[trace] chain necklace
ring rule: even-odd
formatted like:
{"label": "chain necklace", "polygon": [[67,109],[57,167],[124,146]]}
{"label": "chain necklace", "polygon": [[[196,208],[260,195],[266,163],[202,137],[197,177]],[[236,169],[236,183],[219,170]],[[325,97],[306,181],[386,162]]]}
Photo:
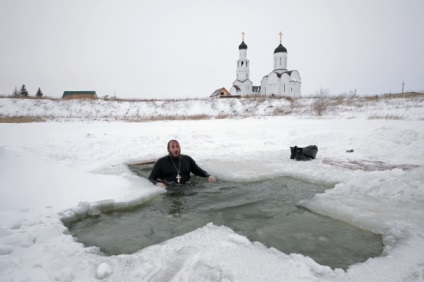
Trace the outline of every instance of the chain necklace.
{"label": "chain necklace", "polygon": [[171,160],[177,172],[177,177],[176,175],[177,183],[180,184],[180,180],[181,178],[180,173],[181,157],[180,155],[179,158],[179,164],[178,169],[176,166],[172,158],[172,157],[171,155]]}

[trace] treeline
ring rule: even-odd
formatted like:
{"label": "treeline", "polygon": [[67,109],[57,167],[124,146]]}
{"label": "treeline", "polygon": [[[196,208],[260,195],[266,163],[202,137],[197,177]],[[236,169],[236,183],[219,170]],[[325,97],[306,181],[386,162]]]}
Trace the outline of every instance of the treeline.
{"label": "treeline", "polygon": [[[15,88],[12,94],[13,97],[28,97],[29,95],[29,93],[26,88],[25,84],[23,84],[20,89],[19,91],[15,85]],[[35,94],[36,97],[41,97],[43,96],[43,92],[41,91],[40,86]]]}

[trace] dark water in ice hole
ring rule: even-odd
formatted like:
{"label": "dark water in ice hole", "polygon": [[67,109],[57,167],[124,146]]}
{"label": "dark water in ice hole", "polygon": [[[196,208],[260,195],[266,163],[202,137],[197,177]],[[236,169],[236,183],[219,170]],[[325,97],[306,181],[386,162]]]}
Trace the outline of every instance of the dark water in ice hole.
{"label": "dark water in ice hole", "polygon": [[[258,241],[269,247],[273,247],[287,254],[298,253],[309,256],[322,265],[346,269],[348,266],[380,255],[383,247],[381,235],[362,230],[340,221],[313,213],[306,209],[296,205],[299,200],[312,198],[314,194],[322,192],[329,187],[304,182],[293,178],[281,177],[264,180],[238,183],[219,180],[216,184],[207,183],[204,178],[193,177],[192,184],[158,196],[136,208],[124,211],[118,211],[87,218],[67,225],[70,233],[87,246],[98,246],[105,255],[128,254],[133,253],[145,247],[153,245],[194,230],[211,222],[216,225],[224,225],[254,241]],[[152,165],[134,165],[129,168],[142,177],[147,177],[151,169]]]}

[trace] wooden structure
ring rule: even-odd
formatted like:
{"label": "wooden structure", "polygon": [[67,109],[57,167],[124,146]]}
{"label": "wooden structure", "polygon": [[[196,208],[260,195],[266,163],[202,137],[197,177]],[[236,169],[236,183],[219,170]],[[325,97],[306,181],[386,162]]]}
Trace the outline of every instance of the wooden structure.
{"label": "wooden structure", "polygon": [[240,96],[236,97],[231,95],[229,91],[224,87],[223,87],[216,90],[212,93],[210,97],[213,98],[240,98]]}

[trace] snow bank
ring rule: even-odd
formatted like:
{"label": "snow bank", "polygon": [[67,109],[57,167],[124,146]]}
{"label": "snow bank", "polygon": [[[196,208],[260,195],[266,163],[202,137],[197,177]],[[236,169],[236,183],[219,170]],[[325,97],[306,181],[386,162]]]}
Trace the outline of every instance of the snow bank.
{"label": "snow bank", "polygon": [[[269,98],[261,97],[259,98],[224,99],[165,100],[126,101],[106,100],[65,100],[0,98],[0,117],[17,117],[21,116],[36,117],[41,117],[47,120],[71,121],[76,120],[146,120],[196,118],[209,117],[235,117],[274,116],[278,115],[312,118],[319,116],[313,108],[317,98],[288,99],[282,98]],[[416,95],[409,98],[404,98],[395,96],[376,99],[364,97],[346,97],[332,98],[325,101],[325,108],[319,118],[355,118],[409,120],[424,120],[424,114],[422,110],[424,102],[424,95]]]}

